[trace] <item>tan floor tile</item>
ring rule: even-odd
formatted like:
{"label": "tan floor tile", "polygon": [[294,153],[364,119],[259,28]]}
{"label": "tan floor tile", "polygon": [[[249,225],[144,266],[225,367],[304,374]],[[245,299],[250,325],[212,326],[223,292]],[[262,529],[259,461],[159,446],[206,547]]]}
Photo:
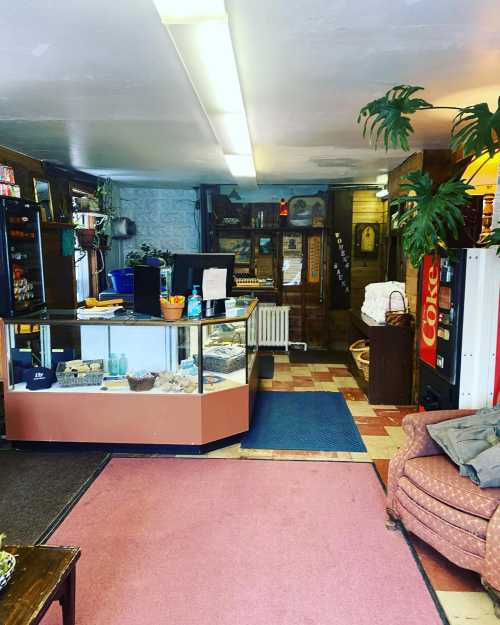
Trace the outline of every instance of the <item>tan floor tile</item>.
{"label": "tan floor tile", "polygon": [[390,436],[362,436],[363,442],[364,442],[368,452],[372,459],[390,459],[395,455],[398,450],[398,445],[396,445]]}
{"label": "tan floor tile", "polygon": [[291,371],[292,375],[297,376],[310,376],[310,371],[308,367],[309,366],[299,365],[293,365],[292,363],[291,367]]}
{"label": "tan floor tile", "polygon": [[338,392],[338,387],[336,383],[334,382],[321,382],[321,386],[322,390],[327,391]]}
{"label": "tan floor tile", "polygon": [[294,381],[290,372],[278,372],[274,375],[273,380],[278,381],[282,381],[289,382]]}
{"label": "tan floor tile", "polygon": [[493,605],[491,600],[485,592],[466,592],[438,591],[437,594],[440,602],[448,618],[451,625],[498,625],[500,621],[495,615]]}
{"label": "tan floor tile", "polygon": [[403,446],[406,442],[406,435],[404,432],[402,427],[394,426],[385,426],[385,429],[388,433],[391,438],[399,447]]}
{"label": "tan floor tile", "polygon": [[255,449],[251,449],[241,448],[241,459],[272,459],[273,450]]}
{"label": "tan floor tile", "polygon": [[239,443],[223,448],[215,450],[203,455],[203,457],[220,458],[241,458],[241,448]]}
{"label": "tan floor tile", "polygon": [[358,385],[354,377],[350,376],[334,376],[333,380],[338,387],[357,388],[358,388]]}
{"label": "tan floor tile", "polygon": [[351,461],[354,462],[370,462],[373,460],[368,452],[351,452]]}
{"label": "tan floor tile", "polygon": [[277,363],[289,363],[289,356],[286,354],[275,354],[274,357],[274,361]]}
{"label": "tan floor tile", "polygon": [[365,401],[351,401],[347,400],[346,402],[353,416],[368,417],[377,417],[377,415],[371,406]]}
{"label": "tan floor tile", "polygon": [[262,389],[271,390],[272,388],[272,380],[268,379],[263,379],[259,380],[259,387]]}
{"label": "tan floor tile", "polygon": [[380,405],[370,404],[370,405],[373,409],[390,410],[397,410],[397,407],[393,405]]}
{"label": "tan floor tile", "polygon": [[309,366],[310,370],[314,372],[329,373],[329,365],[321,364],[310,364]]}

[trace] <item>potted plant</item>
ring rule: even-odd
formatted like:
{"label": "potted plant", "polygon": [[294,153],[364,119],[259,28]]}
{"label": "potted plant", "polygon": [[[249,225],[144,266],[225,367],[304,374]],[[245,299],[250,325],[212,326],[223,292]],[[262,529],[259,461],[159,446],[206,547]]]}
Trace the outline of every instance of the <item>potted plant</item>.
{"label": "potted plant", "polygon": [[0,591],[3,590],[10,580],[14,570],[16,561],[15,556],[6,551],[2,549],[3,540],[6,538],[5,534],[0,534]]}
{"label": "potted plant", "polygon": [[156,264],[151,262],[154,258],[160,261],[159,265],[164,266],[171,266],[173,261],[173,256],[171,252],[167,250],[163,250],[153,247],[146,243],[142,243],[138,250],[133,250],[126,255],[126,262],[128,267],[134,267],[139,265],[152,264]]}
{"label": "potted plant", "polygon": [[[452,110],[455,114],[451,128],[449,145],[452,150],[462,153],[469,162],[484,155],[493,158],[500,150],[500,96],[496,112],[491,112],[487,103],[481,103],[466,107],[436,106],[416,95],[423,87],[407,85],[399,85],[392,88],[381,97],[370,102],[361,108],[357,123],[363,123],[363,136],[368,135],[376,148],[381,140],[386,150],[390,148],[399,148],[410,151],[409,138],[414,131],[409,117],[419,111],[445,109]],[[419,267],[425,255],[439,252],[446,253],[448,247],[446,242],[450,234],[457,239],[459,226],[464,224],[462,208],[471,201],[467,191],[473,188],[470,183],[489,159],[487,157],[468,180],[452,179],[436,185],[427,172],[416,171],[410,172],[400,187],[404,194],[391,203],[397,207],[396,226],[400,228],[404,252],[415,267]],[[487,245],[500,245],[500,228],[495,228],[483,243]]]}

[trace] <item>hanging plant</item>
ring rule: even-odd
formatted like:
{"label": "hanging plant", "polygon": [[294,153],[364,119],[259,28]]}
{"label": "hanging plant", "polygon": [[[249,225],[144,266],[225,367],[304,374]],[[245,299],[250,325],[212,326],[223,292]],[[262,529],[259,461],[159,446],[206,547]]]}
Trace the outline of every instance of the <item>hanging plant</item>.
{"label": "hanging plant", "polygon": [[[493,113],[485,102],[466,107],[435,106],[423,99],[414,96],[424,88],[417,86],[399,85],[392,88],[384,95],[361,108],[357,123],[363,123],[363,137],[368,135],[375,148],[382,140],[386,151],[390,148],[410,150],[409,137],[415,132],[409,117],[419,111],[426,110],[448,109],[456,111],[450,134],[450,149],[463,152],[464,157],[478,157],[488,153],[490,159],[500,152],[500,96],[497,110]],[[395,222],[400,226],[404,250],[414,267],[419,267],[425,255],[434,253],[439,250],[446,251],[446,241],[450,235],[457,239],[459,226],[463,224],[462,208],[471,200],[466,190],[472,189],[471,182],[489,159],[485,159],[468,181],[450,180],[436,187],[430,176],[422,171],[409,172],[400,188],[408,193],[392,202],[399,207]],[[488,245],[500,245],[500,228],[496,228],[484,242]]]}

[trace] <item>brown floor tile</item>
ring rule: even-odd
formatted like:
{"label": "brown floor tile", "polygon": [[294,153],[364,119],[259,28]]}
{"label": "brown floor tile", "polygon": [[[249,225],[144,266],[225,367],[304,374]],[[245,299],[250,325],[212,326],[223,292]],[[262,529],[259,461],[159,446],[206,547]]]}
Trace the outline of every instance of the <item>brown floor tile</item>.
{"label": "brown floor tile", "polygon": [[291,367],[292,366],[288,363],[283,363],[277,362],[276,364],[275,362],[274,368],[276,372],[289,372]]}
{"label": "brown floor tile", "polygon": [[361,389],[357,388],[353,388],[339,387],[338,391],[342,392],[346,400],[361,401],[368,401],[366,396]]}
{"label": "brown floor tile", "polygon": [[385,485],[387,485],[389,461],[388,459],[377,459],[373,461],[380,477]]}
{"label": "brown floor tile", "polygon": [[389,436],[383,425],[377,423],[361,424],[356,422],[357,427],[361,435],[382,436]]}
{"label": "brown floor tile", "polygon": [[465,592],[482,590],[479,575],[467,570],[456,566],[435,550],[415,536],[411,534],[411,541],[417,552],[423,567],[429,578],[434,589],[438,591],[458,591]]}
{"label": "brown floor tile", "polygon": [[301,376],[293,375],[293,386],[296,387],[313,387],[314,383],[311,377],[305,376]]}
{"label": "brown floor tile", "polygon": [[316,381],[331,382],[333,379],[333,374],[329,372],[322,372],[312,371],[311,374],[312,379]]}
{"label": "brown floor tile", "polygon": [[344,367],[336,366],[334,367],[329,367],[329,371],[335,376],[342,377],[350,377],[350,373],[347,367]]}
{"label": "brown floor tile", "polygon": [[273,380],[272,383],[272,390],[286,390],[290,391],[293,390],[293,386],[294,386],[293,382],[285,381],[279,381]]}

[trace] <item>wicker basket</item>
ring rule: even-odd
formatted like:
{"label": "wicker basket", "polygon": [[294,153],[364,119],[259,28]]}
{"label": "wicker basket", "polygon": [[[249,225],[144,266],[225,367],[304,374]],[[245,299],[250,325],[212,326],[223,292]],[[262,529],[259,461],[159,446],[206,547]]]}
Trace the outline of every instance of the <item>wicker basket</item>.
{"label": "wicker basket", "polygon": [[365,351],[369,350],[369,343],[366,339],[361,339],[356,341],[350,345],[349,350],[350,350],[355,363],[359,370],[361,366],[359,360],[360,355]]}
{"label": "wicker basket", "polygon": [[136,392],[142,392],[151,390],[154,386],[158,374],[152,372],[151,375],[143,377],[126,376],[127,378],[130,390]]}
{"label": "wicker basket", "polygon": [[184,303],[173,304],[167,303],[160,301],[161,312],[164,319],[168,321],[174,321],[179,320],[182,316],[184,308]]}
{"label": "wicker basket", "polygon": [[63,387],[88,386],[101,386],[104,374],[104,361],[101,359],[92,360],[82,361],[82,364],[90,365],[96,363],[100,364],[100,370],[96,371],[90,371],[86,373],[70,372],[65,372],[66,364],[65,362],[58,363],[56,370],[56,377],[59,384]]}
{"label": "wicker basket", "polygon": [[369,372],[370,354],[369,350],[365,350],[358,356],[359,366],[363,376],[367,382],[369,379]]}

